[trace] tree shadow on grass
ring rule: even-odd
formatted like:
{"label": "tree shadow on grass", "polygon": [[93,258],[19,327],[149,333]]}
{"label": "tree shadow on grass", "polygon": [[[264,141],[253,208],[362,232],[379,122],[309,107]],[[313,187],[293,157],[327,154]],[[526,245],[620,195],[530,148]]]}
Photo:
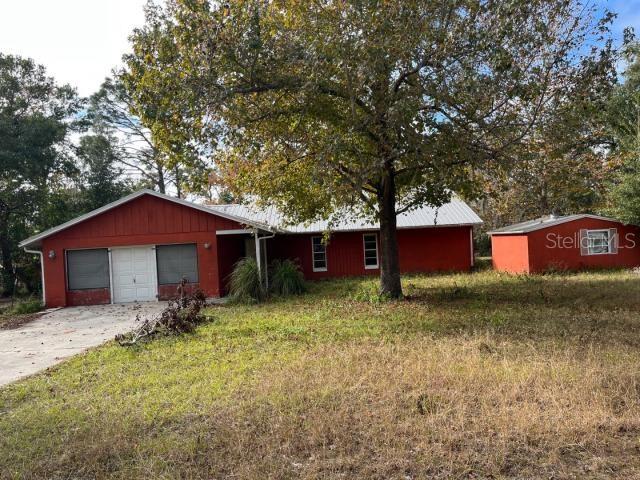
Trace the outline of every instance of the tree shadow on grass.
{"label": "tree shadow on grass", "polygon": [[430,285],[427,279],[425,287],[415,282],[415,277],[410,277],[405,281],[406,301],[431,305],[450,304],[510,306],[515,305],[526,307],[533,306],[568,307],[577,306],[602,310],[616,310],[621,309],[636,310],[640,309],[640,276],[596,274],[590,275],[527,275],[513,276],[496,274],[488,278],[484,277],[480,280],[474,280],[473,275],[466,277],[461,275],[444,285],[435,281]]}
{"label": "tree shadow on grass", "polygon": [[[404,302],[418,313],[412,317],[402,316],[392,318],[388,326],[394,333],[416,333],[420,331],[448,334],[485,331],[520,339],[553,339],[572,342],[609,344],[616,343],[640,348],[640,278],[601,275],[589,276],[556,275],[552,276],[526,276],[505,279],[496,276],[494,280],[475,283],[462,283],[443,286],[439,285],[420,287],[406,281],[408,297]],[[422,310],[430,315],[419,315]]]}

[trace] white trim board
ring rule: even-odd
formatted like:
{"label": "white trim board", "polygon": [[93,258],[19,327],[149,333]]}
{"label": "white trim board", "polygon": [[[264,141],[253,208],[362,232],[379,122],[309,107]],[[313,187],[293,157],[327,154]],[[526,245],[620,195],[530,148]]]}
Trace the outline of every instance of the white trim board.
{"label": "white trim board", "polygon": [[255,233],[251,230],[247,229],[233,229],[229,230],[218,230],[216,231],[216,235],[228,235],[247,234],[251,234]]}

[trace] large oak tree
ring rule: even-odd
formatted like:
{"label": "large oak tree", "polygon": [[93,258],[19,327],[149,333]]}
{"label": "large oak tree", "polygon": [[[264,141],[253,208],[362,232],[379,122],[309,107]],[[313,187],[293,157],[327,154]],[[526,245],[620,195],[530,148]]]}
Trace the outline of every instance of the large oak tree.
{"label": "large oak tree", "polygon": [[164,7],[148,6],[146,25],[132,35],[134,53],[127,57],[126,82],[140,116],[162,142],[198,144],[203,154],[214,155],[221,175],[242,193],[279,206],[294,222],[347,215],[371,215],[379,221],[381,245],[381,293],[402,296],[396,235],[396,215],[424,204],[440,206],[455,192],[469,196],[477,194],[483,183],[477,181],[477,173],[507,169],[518,161],[520,148],[529,141],[534,127],[554,120],[554,112],[569,98],[586,95],[613,74],[611,44],[607,41],[609,16],[598,17],[596,11],[578,0],[437,0],[386,1],[382,0],[232,0],[225,2],[198,0],[168,0]]}

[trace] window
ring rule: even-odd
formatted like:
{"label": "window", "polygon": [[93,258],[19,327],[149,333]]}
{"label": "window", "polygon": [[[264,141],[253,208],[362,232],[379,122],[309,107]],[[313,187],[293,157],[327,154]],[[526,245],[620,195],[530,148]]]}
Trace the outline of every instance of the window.
{"label": "window", "polygon": [[110,284],[109,262],[108,249],[88,249],[86,250],[70,250],[66,252],[67,272],[68,290],[81,290],[105,288],[109,288]]}
{"label": "window", "polygon": [[377,238],[377,234],[363,234],[364,256],[364,261],[365,269],[374,269],[378,268],[378,259]]}
{"label": "window", "polygon": [[180,283],[184,277],[190,283],[195,283],[199,282],[198,273],[197,249],[195,244],[179,244],[177,245],[162,245],[156,247],[156,251],[158,278],[158,285],[176,284]]}
{"label": "window", "polygon": [[327,266],[326,245],[321,236],[313,236],[312,239],[313,270],[315,272],[320,272],[327,271]]}
{"label": "window", "polygon": [[609,254],[613,253],[613,242],[615,234],[615,229],[612,234],[612,230],[607,229],[605,230],[586,230],[587,255]]}

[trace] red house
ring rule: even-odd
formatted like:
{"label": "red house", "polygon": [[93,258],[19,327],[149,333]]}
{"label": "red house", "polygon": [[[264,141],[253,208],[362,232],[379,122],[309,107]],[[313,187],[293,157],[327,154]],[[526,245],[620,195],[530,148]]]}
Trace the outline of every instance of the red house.
{"label": "red house", "polygon": [[[330,227],[331,233],[326,243],[323,234],[330,229],[326,222],[304,225],[286,226],[276,209],[259,210],[244,205],[201,205],[147,190],[143,190],[25,240],[19,245],[27,251],[41,256],[44,297],[47,307],[144,301],[169,298],[174,295],[178,284],[183,278],[212,297],[224,296],[228,277],[237,261],[246,255],[257,256],[261,269],[274,259],[290,258],[298,261],[306,279],[373,274],[379,273],[378,225],[357,221],[346,221]],[[400,264],[402,272],[467,271],[473,264],[473,226],[481,223],[480,218],[461,200],[454,198],[451,202],[437,209],[426,207],[398,216]]]}
{"label": "red house", "polygon": [[622,223],[616,220],[594,215],[581,214],[560,217],[550,216],[516,224],[490,232],[492,249],[492,258],[494,269],[514,273],[540,273],[551,270],[578,270],[592,268],[634,267],[640,265],[640,228]]}

